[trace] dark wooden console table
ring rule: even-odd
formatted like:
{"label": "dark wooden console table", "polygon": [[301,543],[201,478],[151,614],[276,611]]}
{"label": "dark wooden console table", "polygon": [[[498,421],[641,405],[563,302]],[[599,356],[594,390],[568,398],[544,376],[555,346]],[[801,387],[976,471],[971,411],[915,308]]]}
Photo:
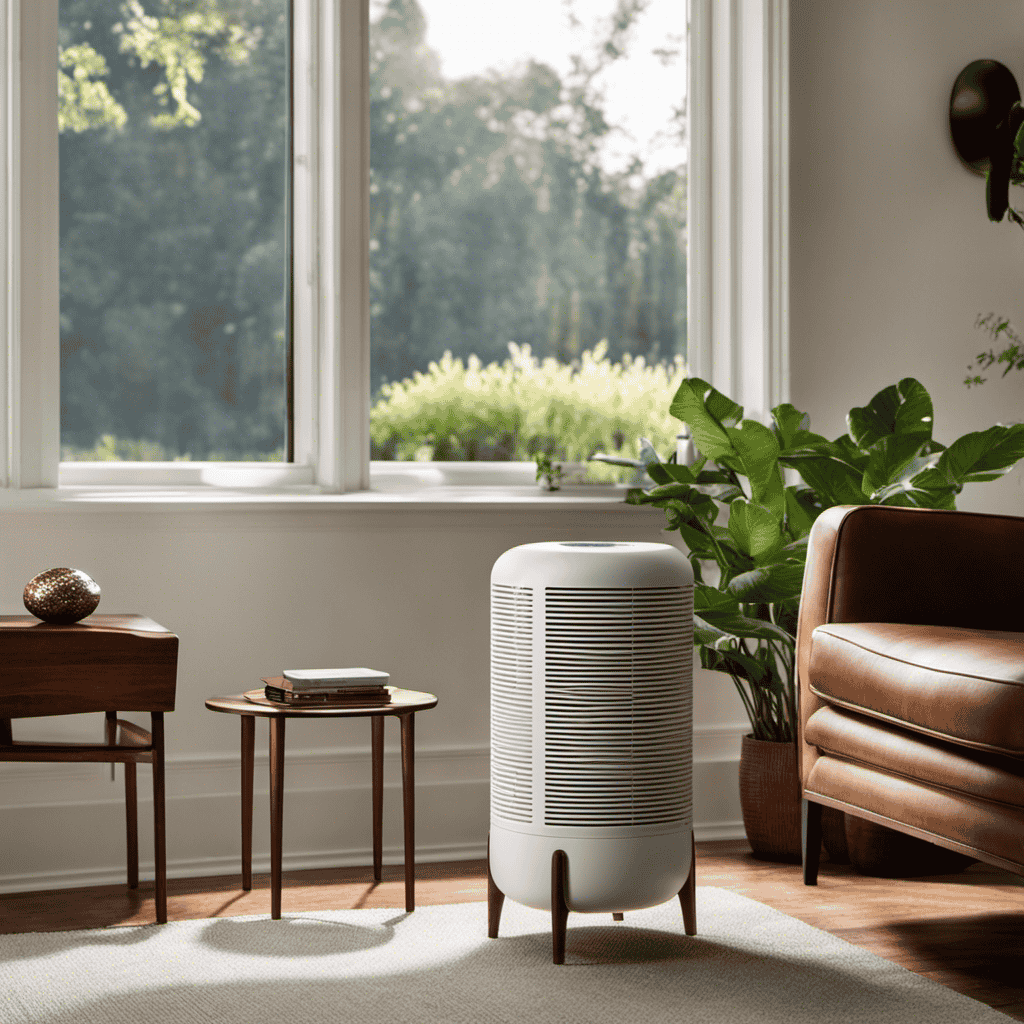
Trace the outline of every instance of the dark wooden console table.
{"label": "dark wooden console table", "polygon": [[[99,762],[124,763],[127,842],[127,879],[130,889],[138,886],[138,853],[136,764],[151,763],[153,775],[156,921],[167,921],[164,761],[164,712],[174,711],[178,637],[147,617],[133,614],[93,616],[68,626],[45,623],[32,616],[0,616],[0,762]],[[104,744],[22,742],[13,740],[12,719],[85,713],[106,713]],[[148,712],[151,716],[151,732],[117,717],[118,712]]]}
{"label": "dark wooden console table", "polygon": [[338,708],[291,708],[251,702],[245,695],[213,697],[205,701],[208,710],[239,715],[241,719],[241,757],[242,885],[244,890],[252,889],[252,823],[255,717],[269,718],[271,870],[271,917],[278,920],[281,916],[284,750],[286,718],[338,718],[371,717],[371,733],[373,844],[373,878],[378,881],[382,878],[383,741],[385,717],[398,717],[401,724],[401,750],[403,785],[405,878],[405,907],[407,912],[414,911],[414,713],[435,707],[439,699],[430,693],[394,688],[388,705]]}

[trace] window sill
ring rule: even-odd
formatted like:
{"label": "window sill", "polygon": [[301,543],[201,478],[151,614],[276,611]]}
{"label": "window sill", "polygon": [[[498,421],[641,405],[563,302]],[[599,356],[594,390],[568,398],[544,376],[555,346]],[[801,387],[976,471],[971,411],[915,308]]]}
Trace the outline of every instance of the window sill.
{"label": "window sill", "polygon": [[344,493],[329,492],[313,486],[275,489],[192,486],[65,486],[54,489],[33,489],[0,491],[0,511],[29,512],[86,510],[109,511],[117,508],[158,511],[182,511],[191,509],[284,510],[294,509],[323,510],[458,510],[569,510],[646,512],[651,510],[625,504],[627,485],[569,485],[551,493],[536,486],[413,486],[407,485],[393,488],[374,486],[367,490]]}
{"label": "window sill", "polygon": [[303,466],[268,464],[166,463],[64,463],[61,467],[61,484],[55,489],[0,490],[0,511],[143,509],[158,511],[185,510],[190,508],[360,510],[413,508],[424,511],[464,509],[489,510],[610,510],[636,512],[649,511],[624,504],[628,484],[589,484],[579,482],[585,474],[586,466],[566,465],[565,481],[557,491],[546,490],[535,481],[536,466],[532,463],[405,463],[371,462],[371,486],[368,490],[340,493],[311,483],[312,472]]}

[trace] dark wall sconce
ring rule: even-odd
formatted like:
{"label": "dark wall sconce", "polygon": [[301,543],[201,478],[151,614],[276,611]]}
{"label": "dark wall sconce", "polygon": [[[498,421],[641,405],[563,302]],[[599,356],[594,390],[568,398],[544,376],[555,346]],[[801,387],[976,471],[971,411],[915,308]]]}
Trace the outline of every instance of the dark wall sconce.
{"label": "dark wall sconce", "polygon": [[957,77],[952,90],[949,109],[950,129],[954,147],[962,163],[973,172],[986,177],[986,202],[989,219],[998,223],[1009,212],[1009,219],[1024,227],[1024,218],[1009,205],[1009,185],[1021,183],[1021,158],[1024,153],[1024,109],[1020,104],[1021,94],[1012,72],[1002,64],[993,60],[977,60],[966,66]]}

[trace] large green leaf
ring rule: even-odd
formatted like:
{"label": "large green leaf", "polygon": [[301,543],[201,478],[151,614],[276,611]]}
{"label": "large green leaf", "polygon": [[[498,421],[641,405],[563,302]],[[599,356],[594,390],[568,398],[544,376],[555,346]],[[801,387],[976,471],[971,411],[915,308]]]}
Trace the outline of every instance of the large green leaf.
{"label": "large green leaf", "polygon": [[804,562],[787,561],[752,569],[733,578],[728,584],[728,593],[744,604],[773,604],[777,602],[798,598],[801,592],[804,570]]}
{"label": "large green leaf", "polygon": [[[700,618],[705,626],[712,627],[724,635],[735,639],[766,640],[778,641],[789,645],[793,644],[793,637],[784,630],[769,621],[765,621],[726,610],[707,610],[701,612]],[[721,643],[721,637],[716,642]]]}
{"label": "large green leaf", "polygon": [[869,450],[869,459],[864,471],[861,488],[870,501],[875,501],[877,493],[890,484],[901,479],[905,471],[915,460],[922,443],[918,436],[914,435],[889,434],[876,441]]}
{"label": "large green leaf", "polygon": [[733,457],[734,453],[725,429],[741,421],[743,409],[716,390],[708,383],[698,378],[686,378],[680,386],[670,406],[670,413],[689,426],[694,443],[702,455],[716,461]]}
{"label": "large green leaf", "polygon": [[800,411],[790,403],[784,403],[772,409],[772,417],[781,447],[785,449],[792,447],[798,436],[809,433],[810,418],[808,414]]}
{"label": "large green leaf", "polygon": [[781,463],[797,469],[805,483],[815,491],[825,507],[836,505],[863,504],[866,498],[861,488],[863,472],[842,459],[834,456],[792,456],[787,455],[780,458]]}
{"label": "large green leaf", "polygon": [[1014,424],[1009,426],[996,425],[986,430],[967,434],[958,439],[943,452],[937,464],[937,468],[951,484],[991,481],[1007,473],[1024,455],[1024,424]]}
{"label": "large green leaf", "polygon": [[[646,466],[647,474],[656,485],[665,484],[674,482],[675,478],[668,472],[665,464],[660,463]],[[691,479],[684,482],[692,482],[692,473],[690,475]],[[605,458],[598,461],[607,461]]]}
{"label": "large green leaf", "polygon": [[[723,672],[748,680],[755,689],[760,689],[770,681],[770,669],[764,664],[732,647],[717,647],[710,641],[699,642],[695,639],[699,650],[702,667],[709,670]],[[695,623],[695,638],[702,628]]]}
{"label": "large green leaf", "polygon": [[718,506],[714,499],[693,485],[684,483],[669,483],[656,486],[645,492],[641,490],[630,490],[627,494],[627,501],[632,504],[652,504],[658,507],[667,508],[669,502],[684,521],[690,522],[696,520],[706,523],[711,522],[718,516]]}
{"label": "large green leaf", "polygon": [[695,484],[696,489],[713,498],[718,502],[727,505],[737,498],[741,497],[745,497],[743,490],[737,485],[729,483],[719,483],[715,484]]}
{"label": "large green leaf", "polygon": [[815,519],[823,511],[823,507],[814,490],[810,488],[793,485],[785,488],[786,512],[786,528],[791,536],[795,539],[806,537],[809,533]]}
{"label": "large green leaf", "polygon": [[783,559],[792,559],[805,560],[809,537],[806,535],[786,545],[779,551],[779,557]]}
{"label": "large green leaf", "polygon": [[730,593],[708,585],[699,584],[694,586],[694,611],[702,614],[706,612],[729,612],[735,614],[740,614],[739,600]]}
{"label": "large green leaf", "polygon": [[863,473],[869,460],[869,454],[857,446],[849,434],[844,434],[832,441],[827,443],[826,451],[830,456],[846,463]]}
{"label": "large green leaf", "polygon": [[933,411],[932,401],[926,389],[915,379],[909,377],[878,392],[865,407],[856,407],[850,410],[847,419],[850,435],[859,448],[867,450],[883,437],[890,434],[917,436],[922,441],[929,439],[932,433]]}
{"label": "large green leaf", "polygon": [[931,440],[923,446],[920,453],[909,462],[902,471],[887,484],[872,494],[870,502],[880,504],[911,504],[915,507],[929,507],[942,508],[953,507],[948,500],[949,496],[960,492],[962,485],[951,484],[941,472],[936,468],[943,446]]}
{"label": "large green leaf", "polygon": [[790,436],[788,443],[783,446],[781,455],[787,458],[802,457],[820,457],[830,453],[832,443],[822,436],[809,430],[799,429]]}
{"label": "large green leaf", "polygon": [[775,432],[754,420],[744,420],[738,428],[726,428],[726,434],[739,460],[742,471],[750,483],[752,500],[770,508],[781,520],[785,508],[783,479],[779,468],[780,443]]}
{"label": "large green leaf", "polygon": [[660,463],[658,464],[647,464],[646,471],[656,485],[676,482],[694,484],[695,476],[689,467],[673,463]]}
{"label": "large green leaf", "polygon": [[703,584],[702,562],[713,562],[717,564],[717,554],[710,542],[705,532],[683,522],[673,523],[671,516],[667,516],[669,524],[665,530],[677,530],[689,554],[690,562],[695,578],[695,584]]}
{"label": "large green leaf", "polygon": [[891,485],[879,492],[873,503],[918,508],[955,509],[956,489],[950,486],[930,487],[919,486],[914,480],[905,480]]}
{"label": "large green leaf", "polygon": [[781,534],[782,517],[765,505],[743,499],[736,499],[731,503],[728,531],[739,550],[748,555],[757,563],[767,562],[781,546],[782,539]]}

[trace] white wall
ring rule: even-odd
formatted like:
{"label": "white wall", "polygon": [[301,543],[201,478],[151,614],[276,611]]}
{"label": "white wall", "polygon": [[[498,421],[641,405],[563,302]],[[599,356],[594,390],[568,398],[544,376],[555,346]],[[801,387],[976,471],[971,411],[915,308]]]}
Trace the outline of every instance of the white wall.
{"label": "white wall", "polygon": [[[437,693],[438,707],[417,717],[417,855],[421,860],[483,857],[487,831],[489,574],[496,557],[516,543],[564,538],[670,540],[660,512],[617,505],[603,511],[556,510],[541,502],[511,510],[390,508],[172,509],[136,506],[23,509],[0,511],[0,614],[24,613],[19,598],[25,582],[44,568],[65,564],[86,570],[103,588],[99,612],[134,611],[149,615],[180,636],[177,708],[167,717],[168,861],[171,876],[238,872],[238,719],[204,710],[204,698],[259,686],[259,678],[292,666],[367,665],[387,670],[396,685]],[[92,884],[123,879],[124,855],[121,768],[112,784],[108,765],[0,765],[0,891]],[[285,867],[370,863],[369,725],[337,722],[289,724],[287,741]],[[736,761],[744,717],[727,678],[708,674],[699,679],[696,697],[696,820],[698,837],[740,835]],[[397,723],[386,725],[385,860],[398,863],[402,855]],[[102,715],[15,721],[15,738],[98,740],[102,737]],[[268,870],[266,725],[257,728],[256,870]],[[140,808],[142,874],[153,871],[149,801]],[[149,768],[140,769],[140,797],[149,794]]]}
{"label": "white wall", "polygon": [[[796,406],[811,413],[812,427],[832,438],[845,430],[845,412],[906,375],[919,378],[934,398],[936,436],[946,444],[964,432],[1023,418],[1024,375],[1016,373],[969,390],[961,383],[974,354],[989,347],[984,334],[972,327],[977,315],[991,310],[1007,314],[1024,330],[1024,231],[1012,224],[987,222],[983,179],[962,168],[949,139],[948,106],[953,83],[964,65],[988,57],[1008,65],[1024,88],[1024,8],[1018,0],[832,0],[791,0],[791,195],[790,244],[791,398]],[[958,504],[962,508],[1019,514],[1024,506],[1024,477],[1018,469],[997,484],[970,485]],[[1024,191],[1017,190],[1017,208],[1024,207]]]}

